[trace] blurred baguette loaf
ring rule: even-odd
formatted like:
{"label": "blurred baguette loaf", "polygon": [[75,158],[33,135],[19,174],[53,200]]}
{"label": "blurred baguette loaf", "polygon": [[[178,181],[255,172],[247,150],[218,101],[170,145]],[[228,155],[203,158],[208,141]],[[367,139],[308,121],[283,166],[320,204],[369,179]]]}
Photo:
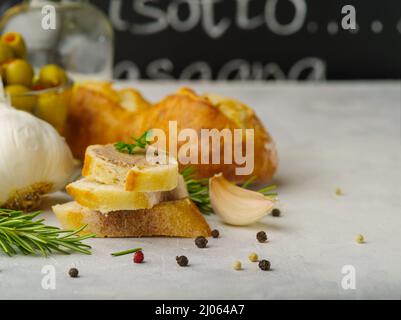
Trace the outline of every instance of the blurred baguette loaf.
{"label": "blurred baguette loaf", "polygon": [[[74,86],[66,129],[66,138],[74,154],[78,158],[83,159],[86,147],[90,145],[112,143],[118,141],[130,142],[132,136],[138,137],[151,128],[160,128],[169,136],[169,121],[177,121],[178,131],[188,128],[194,129],[197,133],[202,129],[228,129],[232,131],[236,129],[254,129],[254,148],[255,152],[253,172],[247,175],[238,175],[234,170],[240,166],[233,161],[229,164],[192,164],[197,170],[198,177],[204,178],[222,172],[227,179],[234,182],[243,182],[254,175],[260,183],[271,179],[277,168],[278,162],[277,154],[274,142],[252,109],[237,100],[212,94],[198,95],[191,89],[183,88],[165,98],[153,106],[143,98],[139,92],[133,89],[114,90],[109,83],[84,83]],[[178,142],[178,148],[185,143]],[[241,148],[245,149],[245,140]],[[223,153],[221,149],[221,160]],[[180,163],[180,168],[184,167]]]}

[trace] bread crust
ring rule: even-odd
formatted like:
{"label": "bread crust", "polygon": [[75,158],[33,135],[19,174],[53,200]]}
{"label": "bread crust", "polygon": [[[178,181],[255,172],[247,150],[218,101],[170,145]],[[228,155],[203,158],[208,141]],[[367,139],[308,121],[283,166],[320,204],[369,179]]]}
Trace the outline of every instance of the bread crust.
{"label": "bread crust", "polygon": [[187,198],[182,200],[163,202],[150,209],[137,210],[133,211],[118,211],[112,212],[106,215],[99,212],[87,209],[74,202],[54,206],[53,210],[64,229],[75,229],[84,225],[88,225],[81,233],[82,235],[91,233],[95,233],[97,237],[151,237],[155,236],[178,237],[194,238],[198,236],[210,237],[211,232],[210,228],[204,217],[193,202]]}
{"label": "bread crust", "polygon": [[[234,162],[230,164],[194,164],[200,178],[209,177],[222,172],[227,179],[237,182],[243,182],[252,176],[257,176],[257,181],[265,182],[272,178],[277,169],[278,161],[276,148],[273,140],[253,110],[237,101],[227,98],[221,98],[214,96],[200,96],[190,89],[184,88],[175,93],[168,96],[158,103],[149,108],[141,108],[140,111],[132,112],[125,110],[107,91],[95,90],[84,85],[78,85],[73,91],[71,106],[67,123],[66,138],[75,156],[82,159],[87,146],[94,144],[105,144],[117,141],[129,141],[131,136],[139,136],[144,132],[153,128],[158,128],[169,134],[169,121],[177,121],[178,130],[190,128],[199,133],[201,129],[228,129],[232,131],[236,129],[254,129],[254,148],[255,152],[253,172],[247,175],[240,175],[236,174],[236,168],[241,167]],[[241,115],[243,119],[238,118],[238,112],[230,112],[230,103],[244,111]],[[245,140],[242,147],[244,153],[245,147]],[[186,142],[180,142],[179,147]],[[184,165],[180,164],[181,170]],[[221,150],[221,160],[223,151]]]}

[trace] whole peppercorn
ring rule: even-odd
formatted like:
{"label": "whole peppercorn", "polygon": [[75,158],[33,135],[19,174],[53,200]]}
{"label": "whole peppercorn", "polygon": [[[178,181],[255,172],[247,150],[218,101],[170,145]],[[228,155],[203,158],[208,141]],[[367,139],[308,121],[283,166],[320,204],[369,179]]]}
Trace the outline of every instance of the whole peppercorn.
{"label": "whole peppercorn", "polygon": [[198,248],[205,248],[207,245],[208,241],[205,237],[201,236],[200,236],[195,239],[195,243]]}
{"label": "whole peppercorn", "polygon": [[257,240],[262,243],[267,241],[267,236],[265,232],[263,231],[259,231],[256,236]]}
{"label": "whole peppercorn", "polygon": [[75,278],[77,278],[79,274],[79,272],[77,268],[70,268],[68,273],[70,277]]}
{"label": "whole peppercorn", "polygon": [[358,234],[356,237],[356,241],[359,245],[360,244],[364,243],[364,236],[362,234]]}
{"label": "whole peppercorn", "polygon": [[240,261],[235,261],[232,265],[233,269],[239,271],[237,270],[241,270],[242,269],[242,265]]}
{"label": "whole peppercorn", "polygon": [[257,254],[253,252],[254,253],[251,253],[248,257],[251,262],[257,262],[258,260],[258,256]]}
{"label": "whole peppercorn", "polygon": [[281,211],[279,209],[275,208],[272,210],[272,216],[275,217],[279,217],[281,213]]}
{"label": "whole peppercorn", "polygon": [[213,238],[218,238],[219,236],[219,231],[217,229],[213,229],[215,230],[212,230],[211,234]]}
{"label": "whole peppercorn", "polygon": [[270,270],[270,266],[271,266],[270,262],[267,260],[261,260],[259,263],[259,268],[264,271],[266,271]]}
{"label": "whole peppercorn", "polygon": [[134,253],[133,262],[136,263],[142,263],[144,259],[144,255],[142,251],[138,251]]}
{"label": "whole peppercorn", "polygon": [[188,265],[188,261],[189,262],[187,257],[185,256],[177,256],[176,259],[178,265],[182,267],[184,267]]}

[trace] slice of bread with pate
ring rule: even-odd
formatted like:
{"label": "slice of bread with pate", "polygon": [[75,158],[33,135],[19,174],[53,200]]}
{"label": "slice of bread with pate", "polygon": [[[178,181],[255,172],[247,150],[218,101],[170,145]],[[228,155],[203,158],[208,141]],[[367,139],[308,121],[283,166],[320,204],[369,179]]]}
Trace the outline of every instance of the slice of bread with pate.
{"label": "slice of bread with pate", "polygon": [[210,236],[210,228],[204,217],[193,202],[187,198],[179,200],[162,202],[149,209],[143,209],[132,211],[116,211],[109,214],[103,214],[97,211],[91,210],[80,205],[76,202],[70,202],[60,205],[53,206],[53,210],[64,229],[72,230],[87,224],[87,226],[80,234],[95,233],[97,237],[149,237],[154,236],[183,237],[194,238],[198,236]]}
{"label": "slice of bread with pate", "polygon": [[146,192],[169,191],[177,188],[178,178],[178,165],[177,160],[166,155],[161,162],[162,157],[157,152],[146,154],[144,151],[132,154],[117,151],[114,145],[110,144],[108,145],[97,145],[89,146],[86,151],[84,164],[82,175],[89,180],[111,185],[121,185],[126,191]]}
{"label": "slice of bread with pate", "polygon": [[150,209],[155,205],[163,201],[174,200],[178,200],[187,197],[188,195],[185,182],[182,176],[179,174],[177,187],[170,191],[143,192],[127,191],[121,185],[109,185],[89,180],[85,178],[74,182],[67,185],[66,190],[76,202],[82,206],[92,210],[98,211],[102,213],[107,213],[115,211],[127,210]]}

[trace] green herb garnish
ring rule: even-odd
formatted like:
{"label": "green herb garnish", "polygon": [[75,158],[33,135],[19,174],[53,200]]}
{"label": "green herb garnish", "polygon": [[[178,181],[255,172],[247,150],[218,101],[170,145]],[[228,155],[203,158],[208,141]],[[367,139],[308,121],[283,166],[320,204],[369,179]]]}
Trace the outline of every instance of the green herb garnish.
{"label": "green herb garnish", "polygon": [[133,138],[135,137],[130,138],[135,142],[131,144],[123,142],[121,141],[114,144],[116,150],[120,152],[124,152],[130,154],[134,154],[136,150],[141,149],[141,150],[145,149],[146,146],[150,144],[150,143],[151,142],[147,141],[147,137],[150,132],[151,131],[146,131],[138,138]]}
{"label": "green herb garnish", "polygon": [[33,221],[41,212],[40,211],[29,214],[19,211],[4,209],[0,209],[0,249],[9,256],[13,256],[19,252],[26,255],[33,254],[40,252],[43,256],[47,256],[52,253],[57,252],[64,254],[70,254],[70,252],[78,252],[89,255],[91,247],[81,242],[86,239],[96,237],[92,234],[82,236],[76,235],[87,226],[83,226],[76,230],[62,230],[56,227],[48,226],[43,223],[44,219]]}
{"label": "green herb garnish", "polygon": [[196,204],[201,212],[207,215],[214,213],[210,202],[209,191],[209,178],[199,179],[195,179],[196,170],[192,167],[188,166],[183,169],[181,173],[185,181],[190,199]]}
{"label": "green herb garnish", "polygon": [[[201,212],[207,215],[214,213],[210,202],[209,189],[209,178],[197,179],[195,178],[196,172],[195,168],[188,166],[183,169],[181,174],[185,180],[189,196],[189,197],[198,207]],[[262,188],[262,189],[256,191],[262,193],[266,197],[273,200],[278,196],[277,192],[273,192],[277,187],[274,185]],[[252,176],[244,183],[240,187],[248,189],[256,179],[256,177]]]}
{"label": "green herb garnish", "polygon": [[135,249],[130,249],[123,251],[112,253],[110,254],[113,256],[120,256],[129,254],[134,253],[138,251],[140,251],[143,249],[141,248],[133,248]]}

